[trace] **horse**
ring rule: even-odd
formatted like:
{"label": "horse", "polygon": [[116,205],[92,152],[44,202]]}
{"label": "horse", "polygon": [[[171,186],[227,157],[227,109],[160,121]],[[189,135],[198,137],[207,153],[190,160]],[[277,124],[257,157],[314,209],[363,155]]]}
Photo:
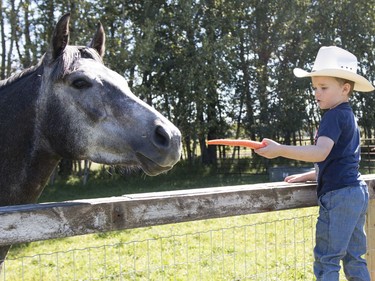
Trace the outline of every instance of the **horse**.
{"label": "horse", "polygon": [[[124,77],[106,67],[102,60],[105,50],[105,36],[103,26],[99,21],[95,35],[88,46],[77,46],[69,45],[69,33],[70,14],[65,14],[60,18],[55,27],[49,48],[37,64],[0,82],[0,206],[35,203],[43,190],[51,174],[61,159],[90,160],[101,164],[119,165],[133,169],[142,169],[147,175],[154,176],[169,170],[178,162],[181,156],[181,134],[178,128],[157,111],[132,93]],[[0,269],[10,247],[0,247]]]}

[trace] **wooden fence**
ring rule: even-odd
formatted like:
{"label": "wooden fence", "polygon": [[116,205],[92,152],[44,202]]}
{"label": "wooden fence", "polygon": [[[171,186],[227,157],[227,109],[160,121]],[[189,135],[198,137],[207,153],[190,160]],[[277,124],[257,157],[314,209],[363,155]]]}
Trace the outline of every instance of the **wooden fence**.
{"label": "wooden fence", "polygon": [[[0,207],[0,245],[6,245],[86,234],[172,223],[240,215],[306,207],[316,206],[316,183],[290,184],[277,182],[248,185],[231,186],[163,192],[136,194],[119,197],[69,201],[58,203],[49,203]],[[369,186],[371,200],[369,207],[367,223],[368,243],[368,251],[367,258],[372,279],[375,279],[375,174],[363,176]]]}

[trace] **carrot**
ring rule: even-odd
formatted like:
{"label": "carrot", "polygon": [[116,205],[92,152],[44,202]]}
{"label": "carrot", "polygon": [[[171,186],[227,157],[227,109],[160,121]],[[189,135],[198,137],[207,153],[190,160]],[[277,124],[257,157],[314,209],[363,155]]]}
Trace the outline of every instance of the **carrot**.
{"label": "carrot", "polygon": [[215,140],[210,140],[206,141],[207,145],[222,145],[237,146],[241,146],[248,147],[252,149],[256,149],[261,148],[266,146],[266,144],[261,142],[254,141],[248,140],[226,139],[213,139]]}

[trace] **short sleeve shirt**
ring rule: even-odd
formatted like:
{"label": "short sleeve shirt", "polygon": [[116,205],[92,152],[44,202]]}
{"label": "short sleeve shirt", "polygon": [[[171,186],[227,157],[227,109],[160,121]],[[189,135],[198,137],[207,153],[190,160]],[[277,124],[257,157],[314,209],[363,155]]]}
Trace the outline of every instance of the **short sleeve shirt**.
{"label": "short sleeve shirt", "polygon": [[322,162],[315,163],[317,174],[318,190],[317,188],[318,197],[328,192],[349,186],[356,185],[360,182],[359,164],[360,158],[360,135],[358,125],[349,103],[342,103],[336,107],[327,111],[323,116],[317,133],[317,139],[322,136],[330,138],[335,143],[328,157]]}

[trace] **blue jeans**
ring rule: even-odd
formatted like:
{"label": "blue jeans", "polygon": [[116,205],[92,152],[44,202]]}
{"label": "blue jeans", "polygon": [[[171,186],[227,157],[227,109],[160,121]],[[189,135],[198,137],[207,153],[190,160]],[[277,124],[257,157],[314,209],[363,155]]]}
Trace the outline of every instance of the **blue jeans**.
{"label": "blue jeans", "polygon": [[366,235],[364,230],[366,213],[368,205],[369,196],[367,187],[365,183],[362,183],[358,186],[348,187],[326,193],[319,198],[318,203],[320,207],[319,211],[319,215],[316,227],[316,245],[314,249],[314,255],[315,259],[314,266],[314,273],[317,279],[323,281],[335,281],[339,280],[340,263],[342,259],[345,275],[348,280],[357,281],[370,281],[370,276],[367,267],[366,260],[361,257],[366,253]]}

